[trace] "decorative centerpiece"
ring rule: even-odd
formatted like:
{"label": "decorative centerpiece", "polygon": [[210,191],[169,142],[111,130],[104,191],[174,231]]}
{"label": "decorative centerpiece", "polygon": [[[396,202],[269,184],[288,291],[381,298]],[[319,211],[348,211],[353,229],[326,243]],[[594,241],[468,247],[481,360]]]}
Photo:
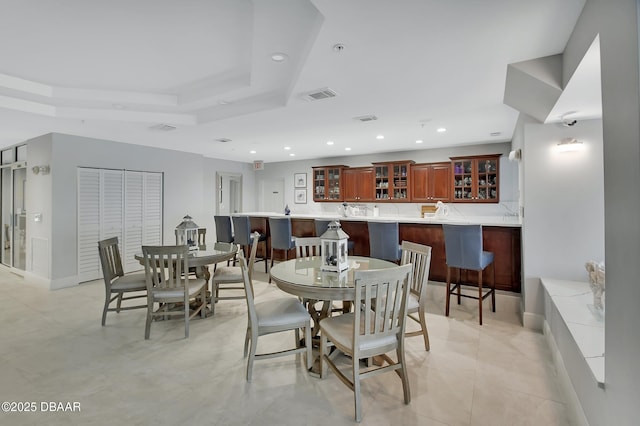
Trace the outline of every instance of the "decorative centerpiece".
{"label": "decorative centerpiece", "polygon": [[187,245],[190,251],[199,249],[198,242],[198,230],[199,226],[193,222],[191,217],[187,214],[183,219],[183,220],[175,229],[176,241],[176,245]]}
{"label": "decorative centerpiece", "polygon": [[600,311],[604,311],[604,302],[603,298],[605,290],[605,268],[604,263],[601,263],[591,260],[584,264],[589,276],[590,287],[593,293],[594,302],[593,304],[596,309]]}
{"label": "decorative centerpiece", "polygon": [[327,231],[321,236],[322,260],[321,270],[331,272],[341,272],[348,269],[348,261],[347,257],[348,249],[348,235],[342,230],[339,221],[333,221],[329,223]]}

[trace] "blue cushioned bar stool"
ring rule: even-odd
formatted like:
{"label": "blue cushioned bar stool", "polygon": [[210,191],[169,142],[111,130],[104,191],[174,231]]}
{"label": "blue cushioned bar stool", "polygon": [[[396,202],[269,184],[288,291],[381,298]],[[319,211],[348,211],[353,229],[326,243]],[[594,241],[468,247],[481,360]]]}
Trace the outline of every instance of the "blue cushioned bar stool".
{"label": "blue cushioned bar stool", "polygon": [[[250,219],[248,216],[234,216],[232,217],[234,233],[234,241],[236,244],[240,244],[245,252],[245,257],[248,257],[246,253],[252,245],[253,236],[251,228]],[[258,239],[258,243],[264,242],[263,252],[263,257],[258,260],[260,261],[264,261],[265,265],[265,273],[267,273],[268,264],[267,263],[267,247],[266,243],[267,237],[265,234],[260,233]]]}
{"label": "blue cushioned bar stool", "polygon": [[[491,295],[492,311],[495,312],[495,275],[494,254],[483,250],[482,225],[443,225],[447,268],[446,299],[445,315],[449,317],[450,297],[452,292],[457,290],[458,305],[461,301],[461,297],[479,300],[479,325],[483,324],[482,309],[483,300]],[[461,293],[461,269],[478,271],[478,297]],[[490,288],[483,294],[483,271],[488,265],[492,265],[492,283]],[[458,269],[457,282],[451,287],[451,268]]]}
{"label": "blue cushioned bar stool", "polygon": [[370,256],[379,259],[391,261],[397,263],[401,257],[401,246],[399,243],[399,226],[398,222],[376,222],[370,221],[368,224]]}
{"label": "blue cushioned bar stool", "polygon": [[216,229],[216,241],[230,243],[234,242],[234,239],[232,229],[231,220],[230,216],[220,216],[216,215],[214,217]]}
{"label": "blue cushioned bar stool", "polygon": [[[273,254],[274,250],[284,250],[285,260],[287,260],[289,250],[295,248],[295,239],[292,235],[292,227],[290,217],[286,216],[287,217],[269,217],[269,224],[271,240],[271,255],[270,253],[271,260],[270,267],[274,266],[273,265],[274,258]],[[268,282],[272,282],[270,278]]]}

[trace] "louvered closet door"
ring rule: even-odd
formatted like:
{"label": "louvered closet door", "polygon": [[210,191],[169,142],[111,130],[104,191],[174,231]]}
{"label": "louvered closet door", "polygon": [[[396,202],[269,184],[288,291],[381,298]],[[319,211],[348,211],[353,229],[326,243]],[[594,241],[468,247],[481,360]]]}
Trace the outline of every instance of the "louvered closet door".
{"label": "louvered closet door", "polygon": [[144,188],[144,212],[143,233],[142,240],[144,245],[162,245],[163,191],[163,173],[157,173],[145,172],[143,176]]}
{"label": "louvered closet door", "polygon": [[143,193],[143,172],[125,171],[125,234],[123,247],[123,267],[126,272],[141,270],[142,266],[134,257],[135,253],[140,253],[143,242],[143,224],[144,212],[143,207],[144,203]]}
{"label": "louvered closet door", "polygon": [[79,282],[87,281],[97,279],[101,277],[101,270],[98,252],[98,242],[100,238],[101,183],[101,171],[96,169],[88,169],[78,168],[77,176],[78,188],[78,210],[77,214],[78,232],[78,274]]}

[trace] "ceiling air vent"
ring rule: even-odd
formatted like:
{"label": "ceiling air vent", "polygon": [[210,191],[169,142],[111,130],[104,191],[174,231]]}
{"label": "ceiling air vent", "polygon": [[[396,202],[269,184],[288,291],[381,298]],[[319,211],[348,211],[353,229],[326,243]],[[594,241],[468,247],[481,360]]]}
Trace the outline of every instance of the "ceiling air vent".
{"label": "ceiling air vent", "polygon": [[320,89],[310,92],[303,95],[303,98],[310,101],[315,101],[334,97],[338,94],[329,88]]}
{"label": "ceiling air vent", "polygon": [[219,138],[214,140],[217,142],[224,143],[232,142],[231,141],[231,139],[225,138]]}
{"label": "ceiling air vent", "polygon": [[176,127],[171,125],[165,124],[158,124],[156,125],[152,126],[149,128],[153,130],[164,131],[171,131],[176,129]]}
{"label": "ceiling air vent", "polygon": [[364,116],[354,117],[354,120],[358,120],[362,122],[365,122],[374,121],[378,119],[375,115],[366,115]]}

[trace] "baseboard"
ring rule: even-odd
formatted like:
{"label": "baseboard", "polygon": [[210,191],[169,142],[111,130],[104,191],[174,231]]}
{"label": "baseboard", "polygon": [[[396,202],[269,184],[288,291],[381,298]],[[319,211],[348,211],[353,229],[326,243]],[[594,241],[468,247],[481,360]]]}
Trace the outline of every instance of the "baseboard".
{"label": "baseboard", "polygon": [[556,370],[558,381],[563,393],[567,398],[566,405],[576,426],[589,426],[588,422],[572,383],[559,350],[547,321],[543,320],[542,330],[552,354],[552,356]]}
{"label": "baseboard", "polygon": [[543,315],[527,312],[523,312],[522,317],[523,327],[539,331],[543,331],[543,326],[545,322],[545,319]]}
{"label": "baseboard", "polygon": [[49,289],[54,290],[61,289],[75,286],[79,284],[79,281],[77,276],[69,276],[71,277],[66,277],[61,279],[51,280]]}

